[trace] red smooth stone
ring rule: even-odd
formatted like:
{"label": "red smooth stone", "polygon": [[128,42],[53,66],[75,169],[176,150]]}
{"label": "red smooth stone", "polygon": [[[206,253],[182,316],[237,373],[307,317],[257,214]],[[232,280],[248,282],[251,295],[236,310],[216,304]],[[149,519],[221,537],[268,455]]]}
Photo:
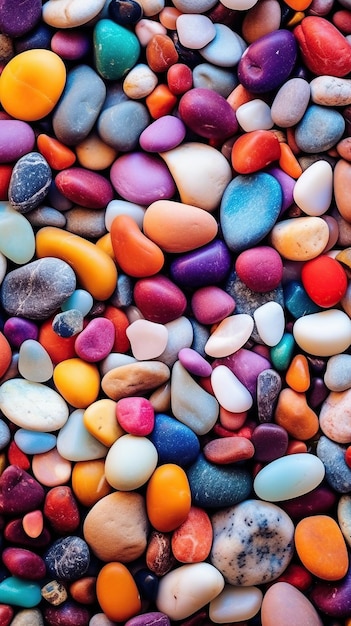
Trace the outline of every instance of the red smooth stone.
{"label": "red smooth stone", "polygon": [[8,190],[11,176],[13,167],[13,165],[9,165],[5,164],[4,165],[0,165],[0,201],[7,201],[8,199]]}
{"label": "red smooth stone", "polygon": [[119,400],[116,406],[116,417],[121,427],[129,434],[139,436],[146,436],[150,434],[154,427],[154,409],[151,403],[148,399],[141,397],[127,397]]}
{"label": "red smooth stone", "polygon": [[6,604],[0,604],[0,626],[9,626],[12,620],[14,615],[14,611],[12,607]]}
{"label": "red smooth stone", "polygon": [[235,171],[240,174],[249,174],[260,170],[272,163],[279,160],[281,152],[280,144],[278,139],[274,133],[268,130],[257,130],[246,133],[240,136],[235,142],[232,149],[231,158],[232,165]]}
{"label": "red smooth stone", "polygon": [[52,488],[46,495],[43,512],[45,517],[49,522],[52,528],[59,534],[72,533],[77,530],[80,523],[80,515],[78,505],[71,489],[69,486],[58,486]]}
{"label": "red smooth stone", "polygon": [[170,90],[174,95],[181,95],[191,89],[193,85],[193,78],[191,69],[186,65],[182,63],[176,63],[169,68],[167,72],[167,83]]}
{"label": "red smooth stone", "polygon": [[137,306],[146,320],[165,324],[178,318],[184,313],[187,303],[186,298],[182,291],[170,280],[166,276],[156,275],[158,276],[144,278],[137,281],[134,288],[134,299]]}
{"label": "red smooth stone", "polygon": [[30,462],[28,457],[23,451],[19,449],[15,441],[11,441],[10,445],[9,445],[7,453],[8,457],[8,460],[11,465],[15,465],[26,471],[30,468]]}
{"label": "red smooth stone", "polygon": [[115,330],[115,337],[114,344],[111,351],[122,353],[124,353],[128,351],[130,347],[130,343],[128,338],[126,334],[126,330],[130,323],[126,314],[121,310],[115,307],[111,306],[106,306],[104,313],[104,317],[112,322],[114,326]]}
{"label": "red smooth stone", "polygon": [[300,564],[290,563],[287,568],[284,572],[275,582],[285,582],[289,583],[298,589],[303,592],[308,590],[313,582],[313,578],[310,572],[301,565]]}
{"label": "red smooth stone", "polygon": [[34,538],[27,535],[23,527],[22,523],[22,519],[16,519],[10,521],[6,526],[4,530],[4,538],[9,542],[16,545],[23,546],[31,548],[43,548],[49,545],[51,538],[49,531],[44,527],[42,531],[38,536]]}
{"label": "red smooth stone", "polygon": [[52,327],[52,319],[48,319],[43,322],[40,328],[39,333],[38,340],[48,353],[54,365],[71,358],[76,357],[75,346],[76,336],[65,338],[56,334]]}
{"label": "red smooth stone", "polygon": [[342,77],[347,75],[351,70],[351,47],[349,43],[342,33],[330,22],[325,18],[317,16],[306,16],[294,30],[293,33],[298,43],[303,61],[310,71],[317,75],[331,75],[337,77]]}
{"label": "red smooth stone", "polygon": [[108,203],[113,199],[114,195],[113,189],[111,183],[102,175],[86,169],[78,167],[64,169],[58,173],[55,178],[55,184],[59,191],[67,198],[76,204],[83,207],[95,209],[100,209],[105,208]]}
{"label": "red smooth stone", "polygon": [[305,263],[301,272],[301,277],[303,285],[308,295],[315,303],[321,307],[326,308],[332,307],[339,303],[344,296],[346,292],[348,281],[346,273],[341,264],[336,260],[326,255],[322,255]]}
{"label": "red smooth stone", "polygon": [[347,35],[351,34],[351,14],[349,10],[344,9],[337,11],[333,14],[332,19],[333,24],[344,34]]}
{"label": "red smooth stone", "polygon": [[17,547],[8,547],[3,550],[2,556],[2,560],[5,566],[13,576],[30,580],[39,580],[45,577],[46,573],[46,566],[44,560],[37,554],[29,550]]}
{"label": "red smooth stone", "polygon": [[147,63],[151,70],[155,72],[165,72],[178,61],[179,55],[172,40],[169,36],[162,34],[155,34],[148,43],[146,47],[146,57]]}
{"label": "red smooth stone", "polygon": [[243,437],[234,437],[230,436],[217,439],[214,439],[205,445],[203,452],[207,460],[213,463],[220,464],[220,465],[234,463],[240,461],[247,460],[253,457],[255,449],[250,440]]}

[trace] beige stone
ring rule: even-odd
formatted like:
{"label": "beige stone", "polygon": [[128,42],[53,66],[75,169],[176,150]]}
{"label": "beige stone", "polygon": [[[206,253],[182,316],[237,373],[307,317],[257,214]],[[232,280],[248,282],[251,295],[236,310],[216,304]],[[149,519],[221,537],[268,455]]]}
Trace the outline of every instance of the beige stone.
{"label": "beige stone", "polygon": [[122,398],[131,396],[140,395],[144,392],[154,390],[169,380],[170,374],[170,370],[165,364],[157,361],[145,361],[133,363],[115,368],[106,373],[101,382],[101,386],[105,394],[110,398],[116,401]]}

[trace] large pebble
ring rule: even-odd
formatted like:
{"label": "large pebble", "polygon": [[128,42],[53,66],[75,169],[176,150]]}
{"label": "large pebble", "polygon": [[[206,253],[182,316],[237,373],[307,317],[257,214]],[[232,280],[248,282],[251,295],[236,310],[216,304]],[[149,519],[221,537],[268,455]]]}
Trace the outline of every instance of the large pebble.
{"label": "large pebble", "polygon": [[299,149],[310,154],[327,151],[337,143],[341,138],[345,129],[345,121],[341,114],[335,110],[315,104],[311,104],[307,109],[304,115],[296,127],[295,132],[295,140]]}
{"label": "large pebble", "polygon": [[114,489],[122,491],[130,491],[138,489],[148,481],[155,469],[158,461],[157,449],[149,439],[145,437],[127,434],[121,436],[117,440],[110,448],[107,454],[105,462],[105,475],[108,482]]}
{"label": "large pebble", "polygon": [[[138,204],[148,205],[157,200],[172,198],[175,188],[174,182],[167,168],[163,162],[155,156],[139,152],[131,152],[133,153],[123,155],[115,161],[111,168],[110,173],[111,182],[115,189],[122,198]],[[135,171],[138,171],[138,178],[135,180]]]}
{"label": "large pebble", "polygon": [[128,100],[117,103],[113,106],[105,108],[99,116],[97,124],[97,129],[100,137],[105,143],[116,151],[129,152],[137,148],[139,140],[143,132],[149,128],[150,120],[150,116],[146,107],[141,101]]}
{"label": "large pebble", "polygon": [[271,582],[282,574],[292,559],[294,548],[294,526],[288,515],[278,506],[252,499],[248,499],[231,508],[219,511],[212,516],[214,539],[210,555],[211,563],[221,572],[228,583],[237,586],[248,586]]}
{"label": "large pebble", "polygon": [[100,12],[104,5],[104,0],[99,0],[96,2],[92,0],[86,3],[83,8],[79,0],[49,0],[45,5],[43,12],[43,20],[48,24],[57,28],[72,28],[85,24],[94,18]]}
{"label": "large pebble", "polygon": [[326,580],[333,581],[339,580],[345,576],[348,570],[349,564],[348,551],[340,528],[335,520],[331,517],[327,515],[312,515],[298,522],[295,531],[295,545],[298,556],[305,567],[313,574],[319,578]]}
{"label": "large pebble", "polygon": [[44,557],[45,564],[49,575],[64,581],[69,581],[77,579],[81,577],[87,572],[90,561],[90,552],[87,544],[83,539],[78,536],[66,536],[55,541],[47,551]]}
{"label": "large pebble", "polygon": [[44,157],[39,153],[35,152],[30,152],[20,158],[16,163],[13,169],[9,185],[9,201],[12,207],[21,213],[26,213],[39,205],[44,199],[48,192],[52,178],[52,173],[48,163]]}
{"label": "large pebble", "polygon": [[294,261],[306,261],[316,257],[323,252],[328,242],[329,236],[329,229],[327,223],[320,217],[309,216],[296,219],[292,218],[283,220],[274,225],[270,235],[271,245],[285,258]]}
{"label": "large pebble", "polygon": [[336,309],[329,309],[328,311],[324,311],[301,317],[294,323],[293,330],[294,339],[302,349],[311,354],[322,357],[328,356],[332,356],[345,351],[351,345],[351,324],[350,319],[343,311]]}
{"label": "large pebble", "polygon": [[101,384],[103,390],[107,396],[113,400],[118,400],[124,397],[133,396],[156,388],[168,381],[170,374],[170,370],[164,363],[151,361],[144,361],[129,364],[114,368],[105,374],[102,379]]}
{"label": "large pebble", "polygon": [[187,469],[187,473],[194,505],[201,507],[215,508],[232,506],[245,500],[251,492],[252,486],[252,481],[249,473],[246,469],[234,466],[225,466],[215,465],[209,462],[201,453],[195,462]]}
{"label": "large pebble", "polygon": [[299,626],[303,623],[307,623],[311,626],[322,626],[322,622],[314,606],[302,592],[294,586],[286,582],[276,582],[267,591],[264,596],[261,609],[261,614],[262,626],[274,626],[278,620],[289,623],[292,626]]}
{"label": "large pebble", "polygon": [[338,78],[334,76],[318,76],[312,80],[310,84],[311,94],[311,98],[314,103],[326,106],[346,106],[351,104],[351,81],[343,78]]}
{"label": "large pebble", "polygon": [[338,29],[324,17],[309,15],[303,19],[299,25],[294,29],[294,34],[300,49],[303,61],[311,72],[317,75],[329,75],[337,77],[342,77],[348,74],[351,69],[351,51],[348,41]]}
{"label": "large pebble", "polygon": [[96,24],[94,30],[94,47],[95,65],[99,74],[105,79],[110,80],[117,80],[121,78],[137,63],[140,52],[140,45],[136,36],[132,31],[109,19],[101,19]]}
{"label": "large pebble", "polygon": [[324,435],[333,441],[342,444],[351,443],[351,438],[349,404],[350,400],[351,390],[347,389],[348,390],[337,392],[331,392],[322,404],[319,417],[320,427]]}
{"label": "large pebble", "polygon": [[325,474],[325,468],[323,463],[318,457],[305,453],[299,453],[279,458],[266,465],[256,476],[254,483],[254,489],[256,493],[261,499],[273,502],[288,500],[299,496],[311,491],[321,483]]}
{"label": "large pebble", "polygon": [[165,414],[159,413],[155,417],[155,424],[149,438],[156,448],[158,455],[159,464],[168,463],[177,463],[182,467],[186,466],[195,461],[200,450],[199,440],[194,431],[185,424],[174,418]]}
{"label": "large pebble", "polygon": [[238,124],[235,113],[225,98],[219,94],[212,90],[204,88],[193,88],[184,94],[179,103],[179,113],[181,118],[188,127],[199,135],[211,139],[224,139],[235,134],[238,129]]}
{"label": "large pebble", "polygon": [[202,435],[208,433],[214,425],[217,419],[219,411],[219,406],[217,400],[200,386],[196,381],[185,369],[178,360],[173,366],[171,381],[171,401],[172,411],[176,418],[184,424],[191,428],[197,435]]}

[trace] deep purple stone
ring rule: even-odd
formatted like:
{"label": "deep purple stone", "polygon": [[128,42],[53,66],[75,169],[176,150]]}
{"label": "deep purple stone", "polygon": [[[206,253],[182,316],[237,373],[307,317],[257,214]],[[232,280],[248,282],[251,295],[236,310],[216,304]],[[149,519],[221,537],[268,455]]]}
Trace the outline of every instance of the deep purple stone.
{"label": "deep purple stone", "polygon": [[311,408],[314,409],[321,405],[328,395],[329,391],[325,384],[323,379],[319,377],[313,377],[311,381],[310,387],[308,393],[308,403]]}
{"label": "deep purple stone", "polygon": [[285,455],[288,446],[289,438],[287,431],[282,427],[276,424],[270,423],[262,423],[256,427],[252,435],[251,441],[255,449],[254,460],[261,462],[269,462]]}
{"label": "deep purple stone", "polygon": [[88,626],[91,616],[90,611],[83,606],[71,601],[68,601],[58,606],[45,606],[43,609],[43,614],[45,622],[49,626]]}
{"label": "deep purple stone", "polygon": [[280,503],[281,508],[285,510],[288,515],[294,519],[301,519],[307,516],[312,515],[325,514],[335,505],[337,498],[334,492],[329,487],[321,485],[308,493],[293,499]]}
{"label": "deep purple stone", "polygon": [[17,0],[0,0],[0,31],[5,34],[11,37],[20,37],[34,28],[41,18],[42,4],[41,0],[21,0],[20,2]]}
{"label": "deep purple stone", "polygon": [[314,603],[318,610],[330,616],[337,618],[349,617],[351,613],[351,567],[346,576],[340,581],[324,582],[321,581],[316,583],[310,594],[310,600]]}
{"label": "deep purple stone", "polygon": [[171,263],[170,271],[172,279],[183,288],[196,288],[218,283],[224,280],[230,270],[232,263],[231,253],[223,241],[217,240],[192,252],[179,256],[176,260]]}
{"label": "deep purple stone", "polygon": [[38,336],[38,328],[35,323],[31,321],[24,318],[18,317],[11,317],[4,323],[4,334],[7,339],[12,346],[18,349],[24,341],[30,339],[37,340]]}

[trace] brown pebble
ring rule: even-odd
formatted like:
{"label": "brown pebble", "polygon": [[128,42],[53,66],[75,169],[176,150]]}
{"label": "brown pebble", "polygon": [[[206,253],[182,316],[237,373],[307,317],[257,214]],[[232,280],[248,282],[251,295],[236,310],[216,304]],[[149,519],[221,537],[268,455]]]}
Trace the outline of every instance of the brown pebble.
{"label": "brown pebble", "polygon": [[85,577],[75,581],[71,584],[69,588],[69,592],[73,599],[81,604],[92,604],[96,602],[96,577],[91,576],[89,577]]}
{"label": "brown pebble", "polygon": [[351,137],[346,137],[342,139],[341,139],[336,146],[336,149],[341,158],[346,160],[347,161],[351,161]]}
{"label": "brown pebble", "polygon": [[73,207],[73,208],[65,212],[66,224],[66,229],[70,232],[89,239],[98,239],[106,234],[105,219],[105,212],[97,209],[96,210],[79,207]]}
{"label": "brown pebble", "polygon": [[158,576],[163,576],[172,569],[175,563],[175,559],[172,554],[171,543],[171,534],[158,531],[152,531],[149,540],[146,552],[146,564],[149,569]]}
{"label": "brown pebble", "polygon": [[250,459],[254,456],[255,449],[251,441],[244,437],[239,436],[237,437],[226,437],[215,439],[206,444],[203,450],[204,455],[208,461],[218,464],[227,464]]}
{"label": "brown pebble", "polygon": [[67,600],[68,595],[66,588],[62,584],[55,580],[45,583],[45,586],[41,589],[41,593],[44,599],[49,603],[54,606],[58,606]]}
{"label": "brown pebble", "polygon": [[149,68],[155,72],[165,72],[178,61],[178,54],[171,38],[166,35],[160,34],[155,34],[146,46],[146,57]]}
{"label": "brown pebble", "polygon": [[247,11],[243,21],[242,30],[243,37],[248,44],[252,43],[261,37],[280,28],[281,16],[281,9],[278,0],[262,0]]}
{"label": "brown pebble", "polygon": [[107,396],[113,400],[117,401],[125,397],[140,395],[147,391],[156,389],[169,380],[170,374],[170,370],[164,363],[155,361],[140,361],[115,368],[106,373],[101,382],[102,389]]}

